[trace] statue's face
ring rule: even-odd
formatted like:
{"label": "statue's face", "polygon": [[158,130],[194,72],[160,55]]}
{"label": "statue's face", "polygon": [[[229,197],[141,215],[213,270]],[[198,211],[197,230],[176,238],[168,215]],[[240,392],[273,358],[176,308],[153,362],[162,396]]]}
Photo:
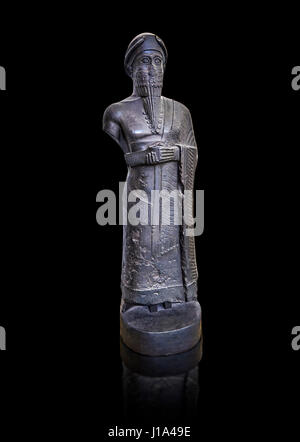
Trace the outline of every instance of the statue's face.
{"label": "statue's face", "polygon": [[161,94],[161,90],[163,85],[164,63],[162,54],[157,51],[144,51],[135,58],[133,65],[133,73],[132,77],[135,84],[142,96],[147,94],[147,90],[151,88],[155,95]]}

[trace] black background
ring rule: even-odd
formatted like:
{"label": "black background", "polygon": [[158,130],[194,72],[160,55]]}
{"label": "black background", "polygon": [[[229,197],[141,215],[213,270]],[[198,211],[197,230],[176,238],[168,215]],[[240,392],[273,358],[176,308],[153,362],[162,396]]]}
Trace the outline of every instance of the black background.
{"label": "black background", "polygon": [[[65,14],[42,13],[33,25],[15,23],[3,32],[0,63],[7,68],[7,91],[1,94],[1,131],[8,135],[2,149],[2,196],[5,203],[3,236],[5,241],[3,283],[6,288],[1,296],[0,324],[7,327],[8,350],[1,364],[14,372],[19,387],[27,374],[42,387],[42,399],[56,392],[58,397],[73,398],[79,409],[89,408],[91,427],[104,434],[108,427],[122,424],[121,362],[119,355],[119,313],[122,228],[115,226],[99,227],[93,219],[92,197],[104,188],[118,191],[118,183],[126,179],[126,169],[120,148],[101,130],[102,115],[108,105],[130,95],[132,86],[123,69],[123,59],[128,43],[139,32],[154,32],[165,41],[169,54],[163,94],[184,103],[191,111],[199,152],[196,188],[205,190],[205,233],[196,240],[199,272],[199,299],[203,310],[204,352],[200,367],[199,417],[192,431],[207,431],[211,438],[221,429],[223,435],[239,436],[260,430],[266,437],[273,430],[285,434],[293,431],[296,413],[291,402],[299,395],[299,354],[291,350],[291,329],[299,323],[298,294],[296,282],[298,237],[297,216],[298,167],[296,163],[299,120],[299,93],[291,89],[291,69],[300,63],[292,12],[285,16],[248,11],[223,16],[223,11],[175,11],[170,15],[142,11],[138,19],[131,14],[85,11],[73,10]],[[287,407],[289,412],[288,421],[281,417]],[[88,395],[83,403],[78,397],[81,392]],[[18,367],[27,367],[20,378]],[[58,387],[57,379],[63,381],[63,387]]]}

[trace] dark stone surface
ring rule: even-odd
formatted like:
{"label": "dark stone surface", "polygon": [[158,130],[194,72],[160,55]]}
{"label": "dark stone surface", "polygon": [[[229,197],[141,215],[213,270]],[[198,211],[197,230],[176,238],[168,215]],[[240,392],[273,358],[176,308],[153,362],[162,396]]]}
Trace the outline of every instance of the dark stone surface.
{"label": "dark stone surface", "polygon": [[120,348],[120,352],[123,363],[123,396],[124,414],[127,419],[131,421],[138,420],[145,423],[161,422],[166,423],[189,421],[194,417],[196,410],[199,392],[198,365],[202,356],[202,340],[190,350],[186,352],[170,356],[161,356],[155,357],[145,356],[135,353],[126,347],[121,341]]}
{"label": "dark stone surface", "polygon": [[[133,79],[133,92],[131,96],[109,106],[104,113],[103,122],[103,130],[117,142],[123,151],[128,169],[128,173],[124,197],[128,200],[129,193],[143,191],[146,198],[138,200],[140,207],[146,214],[150,212],[147,224],[132,225],[129,221],[124,227],[122,275],[121,335],[125,343],[134,350],[148,355],[169,354],[184,351],[196,345],[200,337],[201,329],[200,322],[201,310],[197,300],[197,285],[198,273],[197,269],[194,237],[186,234],[190,226],[189,220],[193,211],[193,201],[185,197],[185,192],[193,190],[198,154],[190,112],[183,104],[162,95],[163,78],[167,60],[167,50],[161,39],[154,34],[144,33],[135,37],[129,45],[125,58],[125,71]],[[165,223],[166,210],[152,201],[154,190],[158,191],[177,192],[181,201],[173,204],[169,211],[172,219],[170,223]],[[182,224],[174,222],[175,207],[184,216]],[[127,213],[137,202],[128,202]],[[183,200],[189,202],[184,208]]]}
{"label": "dark stone surface", "polygon": [[146,376],[153,377],[170,376],[185,373],[193,368],[201,361],[203,348],[203,337],[192,349],[185,352],[167,356],[149,356],[136,353],[130,349],[123,343],[122,339],[120,339],[120,353],[122,361],[127,368],[133,372]]}
{"label": "dark stone surface", "polygon": [[147,308],[143,306],[136,306],[121,314],[120,323],[121,334],[122,338],[129,348],[141,354],[154,356],[165,355],[169,355],[184,352],[196,345],[200,339],[201,335],[201,309],[198,302],[193,301],[185,303],[177,303],[170,309],[163,309],[156,312],[152,312]]}

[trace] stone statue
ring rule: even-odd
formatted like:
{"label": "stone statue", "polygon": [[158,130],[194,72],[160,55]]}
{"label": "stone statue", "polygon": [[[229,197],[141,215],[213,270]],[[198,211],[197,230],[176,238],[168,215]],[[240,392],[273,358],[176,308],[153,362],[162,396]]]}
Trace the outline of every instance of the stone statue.
{"label": "stone statue", "polygon": [[[162,96],[163,78],[167,60],[167,50],[162,40],[156,34],[144,33],[135,37],[130,43],[125,56],[125,71],[133,80],[133,94],[127,98],[106,108],[103,119],[103,130],[117,142],[123,151],[128,168],[128,173],[125,190],[127,198],[132,192],[142,191],[145,197],[139,199],[139,206],[145,209],[149,215],[148,222],[133,225],[129,222],[124,227],[122,272],[121,283],[122,292],[121,311],[121,336],[126,345],[138,353],[155,356],[179,353],[194,347],[201,337],[201,309],[197,299],[197,281],[198,275],[196,262],[194,236],[186,234],[188,226],[185,215],[182,222],[174,222],[175,212],[186,210],[192,213],[193,199],[188,197],[183,205],[185,194],[193,190],[195,171],[198,155],[190,112],[184,105],[176,101]],[[180,195],[176,202],[170,203],[170,215],[167,214],[157,194],[163,191]],[[133,203],[129,197],[128,210],[132,207]],[[171,222],[164,222],[165,218]]]}

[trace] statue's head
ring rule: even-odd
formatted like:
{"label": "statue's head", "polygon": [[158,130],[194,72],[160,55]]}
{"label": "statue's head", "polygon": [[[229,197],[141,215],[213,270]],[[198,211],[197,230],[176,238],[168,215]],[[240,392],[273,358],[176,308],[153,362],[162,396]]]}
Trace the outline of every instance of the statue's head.
{"label": "statue's head", "polygon": [[167,50],[162,40],[154,34],[148,33],[144,33],[135,37],[130,43],[126,52],[124,65],[126,73],[132,78],[135,90],[141,97],[145,97],[151,95],[160,97],[163,84],[163,77],[167,59]]}

